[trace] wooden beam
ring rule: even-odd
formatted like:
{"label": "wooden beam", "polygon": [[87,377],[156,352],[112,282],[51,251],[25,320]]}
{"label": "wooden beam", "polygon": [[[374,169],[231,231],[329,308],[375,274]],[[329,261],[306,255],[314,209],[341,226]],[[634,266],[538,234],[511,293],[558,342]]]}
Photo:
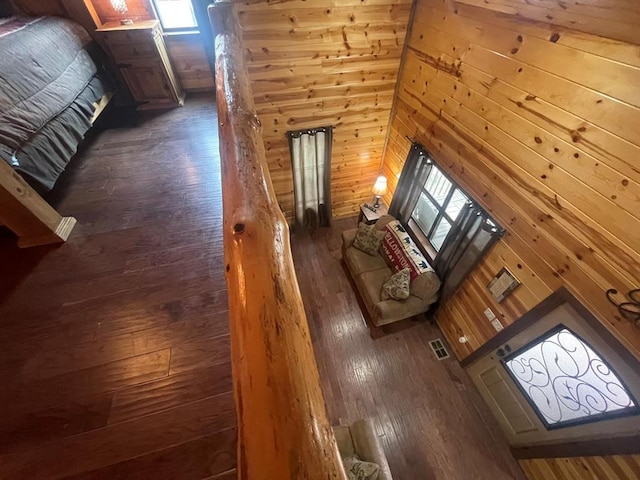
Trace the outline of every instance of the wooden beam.
{"label": "wooden beam", "polygon": [[76,224],[76,219],[72,217],[62,217],[27,184],[23,178],[4,161],[0,161],[0,222],[8,227],[19,237],[18,246],[22,248],[50,244],[65,242]]}
{"label": "wooden beam", "polygon": [[216,37],[216,77],[223,186],[224,245],[228,288],[234,386],[238,426],[238,478],[256,480],[325,480],[346,478],[326,411],[303,304],[301,299],[290,248],[288,224],[277,203],[266,160],[261,124],[257,117],[239,40],[236,34],[238,25],[233,3],[218,3],[208,11]]}

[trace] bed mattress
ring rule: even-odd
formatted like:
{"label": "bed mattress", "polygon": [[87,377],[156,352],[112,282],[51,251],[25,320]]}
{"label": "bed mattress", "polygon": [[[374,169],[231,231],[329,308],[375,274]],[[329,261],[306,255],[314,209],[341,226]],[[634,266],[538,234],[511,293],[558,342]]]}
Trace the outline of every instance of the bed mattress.
{"label": "bed mattress", "polygon": [[51,189],[74,153],[90,126],[94,108],[93,103],[104,95],[106,87],[89,52],[93,44],[91,39],[83,28],[70,20],[54,17],[27,18],[19,17],[0,19],[0,126],[0,156],[22,174],[42,192]]}

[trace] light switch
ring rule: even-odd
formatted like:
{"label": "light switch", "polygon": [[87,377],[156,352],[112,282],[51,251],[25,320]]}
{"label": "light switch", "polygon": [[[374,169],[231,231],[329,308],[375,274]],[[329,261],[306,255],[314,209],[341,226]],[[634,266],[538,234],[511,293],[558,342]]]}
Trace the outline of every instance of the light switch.
{"label": "light switch", "polygon": [[496,316],[493,311],[489,308],[487,308],[484,312],[484,314],[489,321],[492,321]]}
{"label": "light switch", "polygon": [[500,321],[496,318],[495,317],[492,321],[491,319],[491,324],[492,324],[496,331],[500,331],[504,328]]}

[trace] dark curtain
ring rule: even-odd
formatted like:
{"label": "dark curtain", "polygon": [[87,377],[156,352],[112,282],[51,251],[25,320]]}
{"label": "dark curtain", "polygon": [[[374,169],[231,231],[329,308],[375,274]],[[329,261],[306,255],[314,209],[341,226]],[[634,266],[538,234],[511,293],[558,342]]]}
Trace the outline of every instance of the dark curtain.
{"label": "dark curtain", "polygon": [[496,241],[504,234],[504,230],[489,222],[489,217],[483,209],[471,202],[467,202],[444,242],[435,260],[433,267],[442,282],[440,298],[439,302],[442,303],[454,294],[462,282]]}
{"label": "dark curtain", "polygon": [[292,163],[294,190],[295,227],[307,228],[326,227],[331,226],[332,218],[331,187],[332,127],[323,127],[319,128],[287,132]]}
{"label": "dark curtain", "polygon": [[200,37],[204,47],[208,60],[212,74],[215,76],[215,62],[214,39],[212,30],[208,15],[208,6],[214,2],[214,0],[191,0],[198,25],[198,29],[200,33]]}
{"label": "dark curtain", "polygon": [[403,224],[407,224],[431,169],[432,163],[429,159],[426,151],[418,144],[413,144],[408,157],[405,163],[389,209],[389,214],[400,220]]}

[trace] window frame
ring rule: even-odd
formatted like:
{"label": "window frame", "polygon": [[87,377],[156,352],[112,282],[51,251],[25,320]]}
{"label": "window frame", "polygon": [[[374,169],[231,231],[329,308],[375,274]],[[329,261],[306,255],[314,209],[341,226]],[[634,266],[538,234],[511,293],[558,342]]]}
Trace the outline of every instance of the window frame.
{"label": "window frame", "polygon": [[194,12],[194,18],[196,23],[196,27],[175,27],[171,28],[165,27],[162,17],[159,12],[160,10],[158,7],[157,2],[163,0],[149,0],[156,16],[162,27],[163,32],[169,34],[200,34],[200,27],[193,3],[193,0],[189,0],[189,1]]}
{"label": "window frame", "polygon": [[[444,243],[456,225],[459,217],[454,220],[446,213],[446,208],[456,189],[457,189],[466,197],[468,202],[478,205],[478,202],[470,195],[440,167],[428,152],[423,151],[427,161],[431,164],[432,168],[436,168],[444,178],[451,183],[450,191],[447,194],[442,206],[435,199],[426,189],[427,183],[431,175],[431,170],[420,191],[425,194],[430,202],[435,206],[438,212],[429,230],[428,234],[425,234],[421,227],[413,218],[413,213],[419,201],[419,196],[413,206],[411,214],[406,226],[418,245],[423,254],[429,259],[431,264],[435,261],[440,252],[433,244],[430,237],[434,232],[440,221],[444,216],[451,225],[451,227],[445,238]],[[488,214],[484,208],[480,207],[485,212],[488,221],[492,223],[493,227],[499,230],[505,231],[500,225],[492,216]]]}

